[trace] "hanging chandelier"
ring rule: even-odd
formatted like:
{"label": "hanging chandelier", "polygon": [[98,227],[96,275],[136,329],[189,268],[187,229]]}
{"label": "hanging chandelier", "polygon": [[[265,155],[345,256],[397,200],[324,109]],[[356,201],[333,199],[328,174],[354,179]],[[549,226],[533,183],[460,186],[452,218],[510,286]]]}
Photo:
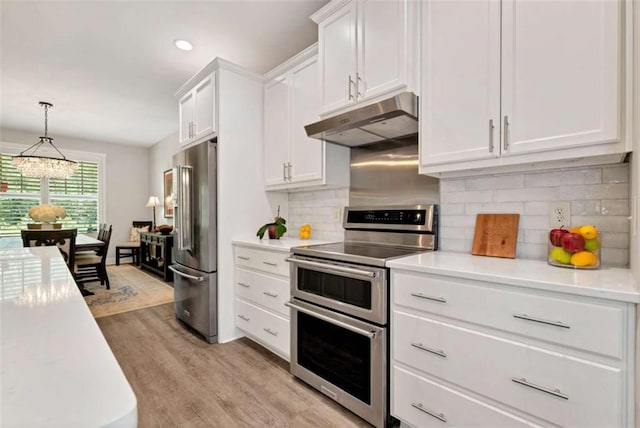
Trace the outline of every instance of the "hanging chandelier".
{"label": "hanging chandelier", "polygon": [[[13,156],[12,163],[23,176],[40,178],[45,177],[62,179],[67,178],[73,174],[77,167],[77,162],[67,159],[57,147],[53,144],[53,138],[47,136],[48,128],[48,109],[54,106],[50,103],[42,101],[38,103],[44,107],[45,115],[45,129],[44,136],[40,137],[38,142],[23,151],[17,156]],[[61,157],[55,157],[45,156],[46,153],[37,154],[38,150],[48,147],[47,144],[51,146]]]}

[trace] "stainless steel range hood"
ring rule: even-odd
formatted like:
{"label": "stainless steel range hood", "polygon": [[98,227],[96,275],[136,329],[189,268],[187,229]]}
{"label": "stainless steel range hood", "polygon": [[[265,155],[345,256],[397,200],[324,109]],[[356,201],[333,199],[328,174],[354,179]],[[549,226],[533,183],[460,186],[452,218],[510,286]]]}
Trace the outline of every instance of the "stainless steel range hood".
{"label": "stainless steel range hood", "polygon": [[418,111],[417,96],[410,92],[404,92],[390,98],[332,117],[305,126],[306,134],[312,138],[320,139],[350,147],[354,147],[412,135],[418,133]]}

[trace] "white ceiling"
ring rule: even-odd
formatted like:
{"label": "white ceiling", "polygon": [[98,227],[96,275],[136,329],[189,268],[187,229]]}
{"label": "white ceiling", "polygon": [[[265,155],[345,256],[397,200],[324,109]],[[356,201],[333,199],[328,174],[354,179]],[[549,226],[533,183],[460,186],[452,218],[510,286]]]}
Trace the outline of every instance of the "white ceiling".
{"label": "white ceiling", "polygon": [[[44,113],[38,101],[48,101],[55,105],[49,113],[49,134],[58,141],[64,136],[149,147],[178,129],[177,103],[173,93],[187,80],[215,57],[220,57],[259,73],[264,73],[317,40],[317,27],[308,17],[325,4],[328,0],[248,1],[235,0],[219,1],[10,1],[0,0],[0,127],[43,133]],[[187,52],[178,50],[172,42],[179,37],[193,42],[194,50]]]}

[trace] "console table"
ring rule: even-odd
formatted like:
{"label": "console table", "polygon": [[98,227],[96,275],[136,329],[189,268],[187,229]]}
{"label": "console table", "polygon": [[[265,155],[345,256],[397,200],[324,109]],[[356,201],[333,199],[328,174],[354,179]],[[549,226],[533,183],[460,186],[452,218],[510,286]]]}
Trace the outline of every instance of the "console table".
{"label": "console table", "polygon": [[173,281],[173,272],[168,268],[171,263],[173,240],[172,235],[164,235],[159,233],[143,232],[140,235],[140,240],[141,258],[140,265],[142,269],[145,269],[162,276],[165,281]]}

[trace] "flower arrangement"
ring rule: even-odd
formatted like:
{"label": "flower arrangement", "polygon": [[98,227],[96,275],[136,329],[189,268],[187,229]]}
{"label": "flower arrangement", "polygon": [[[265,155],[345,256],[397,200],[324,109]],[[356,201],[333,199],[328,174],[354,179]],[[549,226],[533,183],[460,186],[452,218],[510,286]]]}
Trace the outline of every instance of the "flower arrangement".
{"label": "flower arrangement", "polygon": [[66,218],[66,211],[64,207],[59,206],[55,206],[47,204],[44,204],[30,208],[28,213],[29,217],[35,221],[47,223],[54,223],[57,219]]}

